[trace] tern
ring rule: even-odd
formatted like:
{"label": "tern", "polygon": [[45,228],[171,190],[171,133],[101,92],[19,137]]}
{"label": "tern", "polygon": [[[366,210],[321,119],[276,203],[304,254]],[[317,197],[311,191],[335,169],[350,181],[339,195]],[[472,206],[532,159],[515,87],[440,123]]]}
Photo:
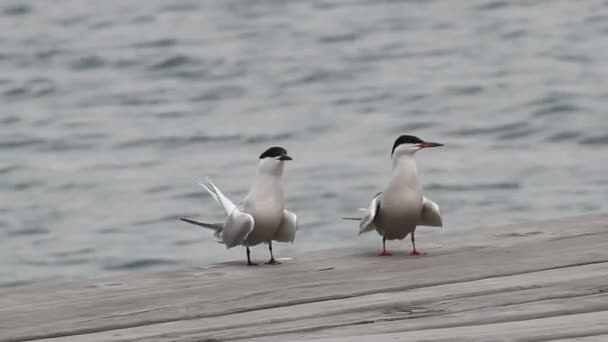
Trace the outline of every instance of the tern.
{"label": "tern", "polygon": [[181,217],[182,221],[213,230],[216,241],[225,245],[227,249],[241,245],[246,247],[247,259],[247,265],[252,266],[258,265],[250,261],[250,247],[263,243],[269,243],[270,259],[266,264],[281,264],[274,259],[272,247],[272,241],[293,243],[297,228],[297,215],[285,209],[283,185],[283,179],[284,163],[292,159],[283,147],[271,147],[260,155],[255,180],[249,192],[241,203],[237,206],[222,193],[209,178],[206,178],[208,184],[199,183],[215,200],[222,208],[226,216],[225,223],[205,223]]}
{"label": "tern", "polygon": [[371,201],[367,209],[361,208],[360,211],[364,212],[364,216],[360,218],[347,217],[343,219],[360,220],[359,235],[375,230],[382,236],[383,249],[379,256],[390,256],[386,249],[386,240],[402,240],[410,233],[413,249],[410,255],[420,255],[420,252],[416,249],[414,233],[417,226],[430,226],[443,227],[439,206],[424,196],[417,173],[415,154],[422,149],[443,146],[443,144],[432,142],[426,142],[415,136],[409,135],[400,135],[394,143],[391,154],[392,160],[392,172],[388,183],[383,192],[376,194]]}

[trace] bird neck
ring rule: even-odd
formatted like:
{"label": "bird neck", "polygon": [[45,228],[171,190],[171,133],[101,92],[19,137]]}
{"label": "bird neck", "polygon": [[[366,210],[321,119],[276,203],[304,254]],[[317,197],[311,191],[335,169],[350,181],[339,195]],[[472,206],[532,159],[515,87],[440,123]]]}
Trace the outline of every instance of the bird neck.
{"label": "bird neck", "polygon": [[417,168],[415,159],[414,154],[400,154],[393,157],[392,177],[391,178],[396,181],[403,184],[418,184]]}
{"label": "bird neck", "polygon": [[284,163],[273,159],[263,159],[258,163],[257,174],[258,177],[270,176],[281,177],[284,171]]}
{"label": "bird neck", "polygon": [[268,197],[282,196],[283,194],[282,166],[280,172],[277,172],[277,170],[268,170],[260,168],[257,173],[253,186],[251,189],[251,194],[255,196]]}

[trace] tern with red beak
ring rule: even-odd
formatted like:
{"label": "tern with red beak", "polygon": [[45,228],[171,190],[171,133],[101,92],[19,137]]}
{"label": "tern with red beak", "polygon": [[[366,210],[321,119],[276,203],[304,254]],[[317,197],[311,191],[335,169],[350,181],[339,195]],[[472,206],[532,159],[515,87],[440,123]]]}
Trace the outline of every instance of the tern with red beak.
{"label": "tern with red beak", "polygon": [[394,143],[392,150],[392,174],[384,191],[377,194],[371,201],[367,209],[358,209],[365,213],[362,218],[346,218],[344,219],[360,220],[359,235],[375,230],[382,236],[383,244],[383,249],[379,256],[390,256],[386,249],[386,240],[402,240],[410,234],[413,248],[411,255],[420,255],[415,245],[415,230],[417,226],[443,226],[438,205],[430,200],[423,196],[422,189],[418,178],[415,154],[422,149],[443,146],[442,144],[431,142],[426,142],[415,136],[407,135],[401,135]]}

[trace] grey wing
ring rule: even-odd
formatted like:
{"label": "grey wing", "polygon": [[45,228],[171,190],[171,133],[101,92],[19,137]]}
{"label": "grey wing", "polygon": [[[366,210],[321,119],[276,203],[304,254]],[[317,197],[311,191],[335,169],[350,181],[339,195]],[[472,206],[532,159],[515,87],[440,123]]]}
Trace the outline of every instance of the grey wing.
{"label": "grey wing", "polygon": [[238,209],[234,209],[225,222],[220,236],[218,236],[228,249],[242,244],[254,228],[254,219],[252,215],[242,212]]}
{"label": "grey wing", "polygon": [[281,224],[278,229],[273,239],[274,241],[285,242],[294,242],[297,229],[297,217],[294,213],[287,210],[283,210],[283,216]]}
{"label": "grey wing", "polygon": [[440,209],[438,205],[425,197],[423,197],[423,205],[421,217],[418,225],[428,226],[443,227],[442,221],[440,213]]}
{"label": "grey wing", "polygon": [[366,210],[364,215],[360,223],[359,235],[368,232],[376,230],[376,227],[374,223],[374,220],[379,208],[382,193],[380,192],[372,199],[367,210]]}

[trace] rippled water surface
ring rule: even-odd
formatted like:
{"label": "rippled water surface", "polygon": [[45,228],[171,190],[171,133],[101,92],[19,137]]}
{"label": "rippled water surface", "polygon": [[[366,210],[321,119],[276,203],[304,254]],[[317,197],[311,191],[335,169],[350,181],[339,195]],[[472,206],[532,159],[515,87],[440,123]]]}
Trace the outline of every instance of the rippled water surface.
{"label": "rippled water surface", "polygon": [[[288,206],[300,215],[301,227],[295,245],[281,245],[280,255],[345,245],[376,249],[380,239],[372,234],[358,239],[354,222],[338,220],[363,205],[382,187],[390,170],[390,148],[397,135],[407,133],[445,143],[447,147],[420,152],[417,160],[427,196],[441,205],[447,230],[456,230],[608,210],[608,1],[541,0],[537,1],[429,1],[350,0],[346,1],[208,0],[0,1],[0,286],[13,286],[124,272],[178,269],[244,257],[243,249],[225,250],[204,231],[176,220],[182,215],[220,219],[219,207],[195,183],[207,174],[233,199],[240,200],[249,188],[259,154],[270,145],[284,145],[294,158],[286,170]],[[418,240],[421,247],[442,231],[425,227],[428,234]],[[266,248],[257,246],[253,252],[256,259],[267,259]]]}

